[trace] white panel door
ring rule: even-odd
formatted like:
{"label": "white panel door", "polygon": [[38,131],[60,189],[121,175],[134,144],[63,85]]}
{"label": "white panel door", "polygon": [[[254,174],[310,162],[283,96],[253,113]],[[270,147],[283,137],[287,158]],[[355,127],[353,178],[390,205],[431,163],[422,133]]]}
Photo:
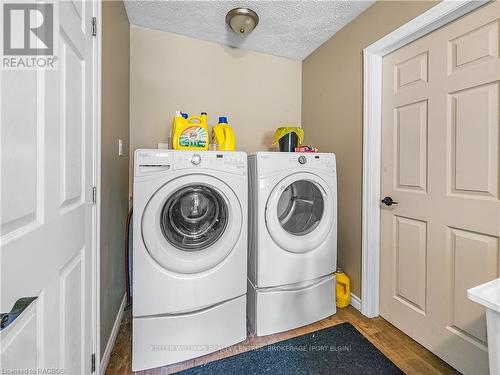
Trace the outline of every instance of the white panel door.
{"label": "white panel door", "polygon": [[500,276],[500,251],[499,246],[500,224],[499,148],[500,62],[499,56],[500,34],[500,2],[493,2],[386,56],[383,61],[382,197],[388,196],[399,203],[391,206],[381,205],[381,261],[380,312],[383,317],[462,372],[468,374],[488,373],[485,313],[483,308],[467,299],[466,290]]}
{"label": "white panel door", "polygon": [[91,29],[94,1],[75,1],[59,2],[59,27],[57,36],[59,65],[56,70],[6,70],[1,72],[1,249],[0,312],[8,313],[20,297],[37,297],[26,310],[0,333],[0,367],[3,372],[16,369],[58,369],[67,374],[87,374],[91,373],[92,333],[92,259],[93,213],[92,194],[94,161],[93,153],[94,95],[94,44]]}

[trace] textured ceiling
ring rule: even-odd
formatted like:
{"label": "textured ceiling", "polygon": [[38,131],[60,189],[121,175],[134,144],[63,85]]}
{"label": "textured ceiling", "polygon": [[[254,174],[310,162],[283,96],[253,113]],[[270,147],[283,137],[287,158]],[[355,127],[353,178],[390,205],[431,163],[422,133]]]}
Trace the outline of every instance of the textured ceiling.
{"label": "textured ceiling", "polygon": [[[336,32],[370,6],[374,0],[358,1],[337,0],[332,1],[204,1],[134,0],[125,2],[130,23],[134,25],[169,32],[249,50],[300,60],[306,57]],[[235,7],[248,7],[256,11],[260,19],[258,26],[254,31],[246,36],[237,35],[231,31],[225,23],[226,12]]]}

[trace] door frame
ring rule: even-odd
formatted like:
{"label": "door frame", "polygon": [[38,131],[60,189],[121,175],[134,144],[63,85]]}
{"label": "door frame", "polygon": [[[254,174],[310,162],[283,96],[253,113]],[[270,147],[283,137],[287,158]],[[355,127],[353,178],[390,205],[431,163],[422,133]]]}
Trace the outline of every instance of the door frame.
{"label": "door frame", "polygon": [[379,316],[379,284],[380,262],[380,194],[381,172],[381,142],[382,120],[382,62],[384,56],[426,35],[489,2],[491,0],[444,0],[412,20],[367,47],[363,51],[363,182],[362,205],[362,260],[361,283],[361,313],[369,318]]}
{"label": "door frame", "polygon": [[94,115],[93,124],[93,155],[94,159],[93,172],[93,186],[95,189],[94,205],[92,221],[93,244],[92,249],[92,319],[93,349],[95,370],[94,374],[100,374],[101,353],[100,330],[100,262],[101,250],[100,245],[101,199],[101,115],[102,49],[102,0],[93,0],[93,15],[96,19],[96,33],[93,44],[94,54],[93,60],[94,72],[93,83],[94,81],[93,98]]}

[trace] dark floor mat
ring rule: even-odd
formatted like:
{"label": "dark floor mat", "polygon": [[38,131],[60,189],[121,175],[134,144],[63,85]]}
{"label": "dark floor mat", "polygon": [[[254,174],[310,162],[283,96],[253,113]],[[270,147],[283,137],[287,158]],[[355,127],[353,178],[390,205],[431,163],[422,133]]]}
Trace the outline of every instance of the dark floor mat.
{"label": "dark floor mat", "polygon": [[312,374],[403,374],[400,370],[358,331],[349,323],[343,323],[338,325],[283,341],[247,352],[225,358],[183,371],[178,374],[185,375],[232,374],[238,375],[267,374],[273,375]]}

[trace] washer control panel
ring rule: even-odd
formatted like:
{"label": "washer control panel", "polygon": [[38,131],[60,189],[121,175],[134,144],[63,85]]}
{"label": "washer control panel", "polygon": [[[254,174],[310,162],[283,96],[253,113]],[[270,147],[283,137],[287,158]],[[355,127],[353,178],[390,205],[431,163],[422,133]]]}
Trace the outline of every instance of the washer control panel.
{"label": "washer control panel", "polygon": [[168,151],[164,150],[156,149],[139,149],[135,151],[134,160],[134,172],[135,176],[141,176],[152,175],[166,172],[172,169],[173,165],[173,160],[172,153]]}
{"label": "washer control panel", "polygon": [[150,175],[182,169],[202,169],[223,171],[243,175],[247,175],[247,154],[243,152],[234,152],[200,151],[202,152],[159,149],[139,149],[135,151],[134,166],[135,176],[146,175]]}
{"label": "washer control panel", "polygon": [[229,152],[207,151],[200,152],[192,151],[174,151],[174,169],[196,168],[207,169],[213,169],[231,172],[235,172],[239,173],[244,170],[246,175],[247,161],[247,155],[243,152]]}

